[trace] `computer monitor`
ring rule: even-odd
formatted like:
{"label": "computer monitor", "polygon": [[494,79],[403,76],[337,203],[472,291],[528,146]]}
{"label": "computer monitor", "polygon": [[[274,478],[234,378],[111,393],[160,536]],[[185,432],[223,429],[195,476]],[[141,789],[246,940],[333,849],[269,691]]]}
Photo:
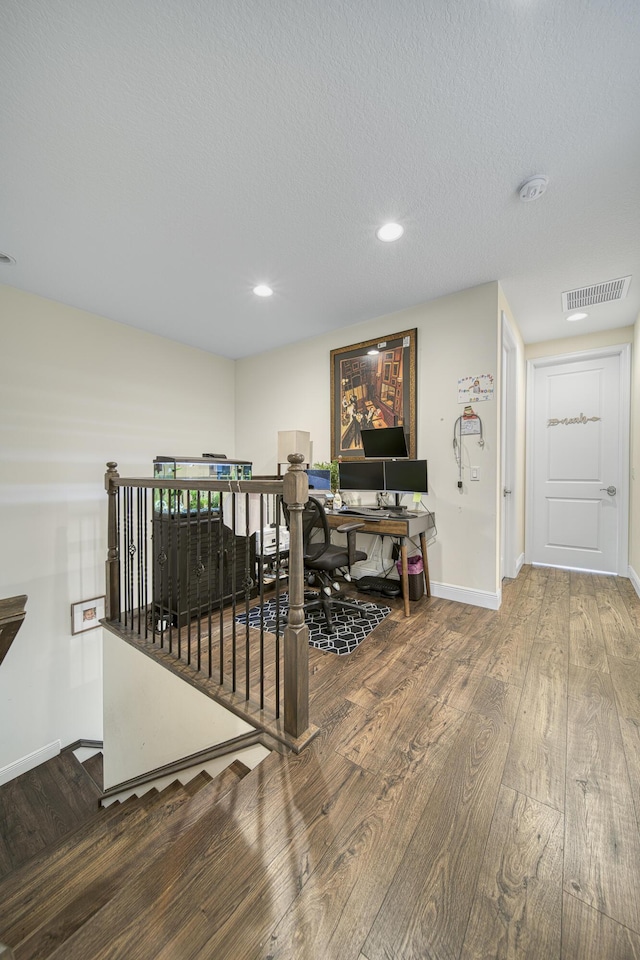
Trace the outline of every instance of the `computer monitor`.
{"label": "computer monitor", "polygon": [[389,492],[402,493],[428,493],[427,472],[427,460],[396,460],[383,463],[385,476],[385,490]]}
{"label": "computer monitor", "polygon": [[341,490],[376,491],[384,491],[384,464],[380,461],[359,461],[353,462],[347,461],[339,463],[339,486]]}
{"label": "computer monitor", "polygon": [[367,429],[361,430],[361,435],[364,454],[366,458],[408,458],[408,452],[405,432],[403,426]]}
{"label": "computer monitor", "polygon": [[305,470],[308,477],[309,486],[309,490],[331,490],[330,473],[330,469],[310,468]]}

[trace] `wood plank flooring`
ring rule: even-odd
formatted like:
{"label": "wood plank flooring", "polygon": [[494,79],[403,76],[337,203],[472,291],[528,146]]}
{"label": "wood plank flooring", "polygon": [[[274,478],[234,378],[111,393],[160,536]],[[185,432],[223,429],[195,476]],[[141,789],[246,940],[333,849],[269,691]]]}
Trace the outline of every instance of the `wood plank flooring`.
{"label": "wood plank flooring", "polygon": [[71,751],[65,751],[45,764],[16,778],[0,788],[0,878],[7,875],[73,829],[92,818],[96,811],[101,790],[86,775],[82,766]]}
{"label": "wood plank flooring", "polygon": [[493,612],[430,597],[413,604],[414,617],[405,619],[400,602],[391,601],[392,615],[347,658],[311,650],[311,719],[322,731],[300,755],[273,753],[217,803],[183,815],[192,818],[152,863],[144,864],[52,957],[66,960],[333,960],[640,960],[640,601],[627,580],[525,567],[516,581],[505,582],[502,608]]}
{"label": "wood plank flooring", "polygon": [[540,960],[640,959],[640,603],[628,581],[525,567],[517,581],[505,582],[503,607],[494,613],[434,599],[422,601],[409,623],[396,614],[381,643],[373,636],[343,663],[312,652],[312,717],[322,725],[338,714],[340,721],[323,732],[323,752],[335,751],[367,774],[365,793],[283,917],[275,918],[251,960],[334,960],[479,960],[489,957]]}

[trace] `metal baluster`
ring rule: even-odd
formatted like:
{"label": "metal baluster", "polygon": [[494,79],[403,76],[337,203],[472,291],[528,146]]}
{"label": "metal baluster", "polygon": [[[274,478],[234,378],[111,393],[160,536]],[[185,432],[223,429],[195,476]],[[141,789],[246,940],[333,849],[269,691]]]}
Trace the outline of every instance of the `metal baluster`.
{"label": "metal baluster", "polygon": [[248,702],[250,698],[250,634],[249,621],[250,599],[250,586],[251,582],[250,573],[250,561],[251,557],[250,542],[250,527],[249,506],[250,498],[248,493],[245,493],[245,552],[244,575],[245,601],[245,671],[246,678],[245,691],[245,698]]}
{"label": "metal baluster", "polygon": [[177,552],[175,544],[176,538],[175,523],[174,516],[177,498],[177,490],[168,489],[168,515],[167,532],[168,548],[167,552],[168,560],[167,566],[168,588],[168,625],[169,653],[173,654],[173,610],[176,605],[174,601],[174,586],[177,579]]}
{"label": "metal baluster", "polygon": [[142,565],[143,561],[142,536],[142,498],[144,492],[142,488],[136,488],[137,534],[137,590],[138,612],[138,621],[137,632],[140,637],[142,632],[141,623],[141,618],[144,618],[143,601],[143,574]]}
{"label": "metal baluster", "polygon": [[133,487],[127,487],[127,548],[128,570],[128,609],[130,617],[129,625],[132,630],[134,626],[134,573],[133,550],[135,546],[133,540],[134,536],[133,527]]}
{"label": "metal baluster", "polygon": [[212,494],[209,489],[207,508],[208,508],[207,525],[207,553],[208,559],[207,568],[208,632],[208,677],[212,678],[212,597],[211,574],[213,566],[212,545]]}
{"label": "metal baluster", "polygon": [[280,719],[280,703],[281,699],[280,682],[280,643],[281,621],[280,578],[279,576],[280,556],[280,527],[281,507],[282,499],[280,495],[275,498],[276,515],[275,519],[276,527],[276,589],[275,593],[276,613],[275,646],[275,715],[276,719]]}
{"label": "metal baluster", "polygon": [[182,629],[182,579],[181,561],[183,557],[182,536],[182,502],[183,492],[179,489],[176,493],[176,540],[175,563],[176,571],[175,580],[177,622],[177,658],[181,659]]}
{"label": "metal baluster", "polygon": [[265,686],[264,685],[264,612],[264,569],[265,547],[265,528],[264,505],[264,495],[260,494],[260,556],[256,558],[258,571],[259,593],[260,621],[260,709],[264,709]]}
{"label": "metal baluster", "polygon": [[204,570],[202,543],[201,516],[200,505],[200,491],[197,491],[196,498],[197,554],[198,563],[196,576],[197,578],[197,670],[200,671],[201,667],[201,625],[202,599],[201,595],[202,577]]}
{"label": "metal baluster", "polygon": [[[192,605],[191,574],[193,561],[192,550],[192,527],[190,505],[190,499],[191,491],[187,490],[185,493],[186,497],[186,528],[185,533],[187,542],[186,547],[186,625],[187,651],[187,662],[190,666],[191,660],[191,621],[193,610]],[[182,637],[182,626],[179,624],[179,645]],[[179,649],[178,657],[180,658],[181,654]]]}
{"label": "metal baluster", "polygon": [[224,515],[223,496],[220,491],[219,496],[218,543],[218,595],[219,617],[219,641],[220,645],[219,658],[219,682],[221,686],[224,681],[224,593],[225,559]]}
{"label": "metal baluster", "polygon": [[231,549],[231,605],[232,627],[232,690],[236,693],[237,685],[237,636],[236,613],[236,495],[234,491],[231,496],[232,523],[231,527],[232,533],[230,545]]}
{"label": "metal baluster", "polygon": [[146,640],[148,637],[149,618],[148,575],[148,538],[149,534],[148,517],[149,491],[145,489],[145,494],[143,504],[143,523],[144,535],[142,543],[143,549],[143,594],[144,616],[145,629],[144,634]]}

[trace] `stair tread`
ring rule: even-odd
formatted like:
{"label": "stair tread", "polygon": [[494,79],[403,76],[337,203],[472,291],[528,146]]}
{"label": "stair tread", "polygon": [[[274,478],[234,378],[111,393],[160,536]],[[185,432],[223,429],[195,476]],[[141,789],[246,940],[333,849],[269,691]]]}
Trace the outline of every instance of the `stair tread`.
{"label": "stair tread", "polygon": [[[203,889],[208,897],[216,894],[211,886],[213,873],[224,884],[225,873],[237,858],[233,843],[244,836],[243,825],[254,831],[271,782],[278,784],[276,791],[281,794],[285,760],[275,752],[261,763],[262,777],[239,780],[234,776],[235,783],[214,806],[209,801],[210,792],[214,791],[217,778],[193,800],[204,799],[199,817],[173,844],[166,854],[157,858],[121,888],[111,901],[50,956],[50,960],[99,960],[103,957],[129,956],[135,944],[140,947],[140,932],[144,929],[144,952],[136,955],[152,958],[168,947],[166,943],[167,928],[156,911],[173,910],[178,890],[182,904],[198,902],[191,900],[190,884],[195,882],[198,887],[196,898]],[[174,916],[175,930],[179,931],[184,921],[187,937],[188,915]],[[157,878],[162,875],[162,905],[157,902]],[[309,770],[306,775],[311,783],[316,779]],[[322,803],[315,803],[320,817]],[[176,950],[172,955],[181,956],[180,948]],[[121,932],[114,937],[115,928]],[[321,784],[313,789],[323,789]]]}
{"label": "stair tread", "polygon": [[[95,814],[100,792],[71,752],[63,752],[36,768],[26,772],[4,786],[0,794],[0,831],[13,871]],[[1,872],[5,875],[9,872],[5,869]]]}
{"label": "stair tread", "polygon": [[184,789],[190,796],[194,795],[207,784],[211,782],[213,778],[206,770],[202,770],[194,777],[184,785]]}
{"label": "stair tread", "polygon": [[[138,911],[154,904],[157,896],[158,874],[162,876],[163,903],[170,901],[172,885],[179,883],[194,861],[199,859],[215,837],[230,837],[237,829],[236,815],[244,783],[228,767],[197,793],[183,808],[179,816],[180,822],[167,825],[173,836],[155,856],[141,865],[141,869],[118,889],[112,899],[68,940],[51,955],[51,960],[63,960],[98,956],[102,947],[110,941],[113,950],[113,923],[128,927],[134,940]],[[252,810],[255,806],[255,792],[258,787],[248,788],[252,798],[245,798],[241,805],[243,809]],[[126,950],[112,955],[124,956],[128,954]],[[92,921],[99,921],[96,929],[91,928]],[[106,940],[104,930],[112,928]]]}
{"label": "stair tread", "polygon": [[235,775],[241,780],[251,772],[251,768],[238,758],[237,758],[230,764],[228,769],[232,770]]}
{"label": "stair tread", "polygon": [[[58,860],[53,868],[40,871],[36,878],[29,880],[11,897],[5,898],[2,888],[3,912],[0,934],[7,942],[20,945],[20,956],[25,960],[33,956],[46,956],[45,947],[50,939],[49,926],[54,920],[55,940],[71,933],[85,920],[88,911],[95,912],[111,897],[132,864],[143,861],[146,847],[163,844],[163,825],[188,798],[180,783],[176,781],[155,797],[153,803],[138,804],[130,818],[113,824],[111,830],[86,851],[71,850],[67,857]],[[34,900],[40,903],[37,911],[33,911]]]}
{"label": "stair tread", "polygon": [[[221,956],[254,956],[259,944],[252,940],[260,930],[252,921],[242,925],[240,936],[250,943],[248,950],[238,944],[237,910],[244,909],[251,916],[246,900],[251,899],[258,914],[271,913],[269,884],[276,882],[277,896],[294,899],[299,889],[295,882],[286,890],[275,881],[283,871],[277,867],[294,858],[304,872],[304,854],[294,842],[304,823],[306,844],[313,843],[313,858],[321,856],[328,838],[335,834],[336,814],[326,816],[344,797],[349,810],[358,800],[358,793],[349,787],[358,783],[363,792],[367,789],[358,766],[332,753],[324,776],[318,776],[317,755],[308,753],[286,758],[273,754],[260,765],[261,777],[248,777],[236,784],[226,800],[210,811],[162,857],[149,866],[118,892],[117,896],[48,959],[53,960],[102,960],[135,955],[138,960],[154,960],[159,957],[207,958]],[[162,901],[156,894],[158,876],[162,876]],[[267,864],[273,864],[273,876]]]}
{"label": "stair tread", "polygon": [[[42,851],[8,877],[0,880],[0,900],[3,904],[0,939],[18,947],[18,960],[34,960],[56,954],[66,958],[69,944],[75,942],[88,922],[107,911],[124,889],[136,893],[140,885],[150,888],[144,893],[153,900],[158,885],[153,875],[160,863],[163,875],[162,888],[166,890],[166,881],[176,882],[220,829],[228,836],[235,828],[236,792],[249,769],[242,761],[232,763],[214,779],[202,770],[186,787],[176,781],[160,793],[152,790],[140,798],[132,798],[119,805],[113,805],[96,813],[95,821],[62,837],[52,849]],[[174,851],[178,848],[178,867],[174,865]]]}
{"label": "stair tread", "polygon": [[99,752],[83,761],[82,765],[101,791],[103,788],[103,754]]}
{"label": "stair tread", "polygon": [[43,849],[4,878],[0,878],[0,900],[3,904],[3,917],[5,905],[28,883],[34,883],[49,871],[55,870],[59,862],[66,860],[72,855],[78,858],[89,856],[92,846],[100,841],[102,837],[117,829],[117,821],[121,819],[124,824],[134,817],[138,818],[144,815],[145,806],[144,799],[133,796],[124,801],[105,808],[97,807],[95,819],[91,823],[83,822],[63,837],[55,844]]}

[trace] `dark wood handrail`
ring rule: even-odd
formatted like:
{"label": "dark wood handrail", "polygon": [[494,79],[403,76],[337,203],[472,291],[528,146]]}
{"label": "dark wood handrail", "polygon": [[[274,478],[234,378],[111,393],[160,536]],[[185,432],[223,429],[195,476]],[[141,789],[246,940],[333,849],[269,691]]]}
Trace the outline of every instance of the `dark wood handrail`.
{"label": "dark wood handrail", "polygon": [[139,488],[195,490],[228,493],[269,494],[276,495],[283,492],[283,480],[233,480],[189,479],[123,478],[116,474],[112,480],[114,487],[132,487]]}
{"label": "dark wood handrail", "polygon": [[0,599],[0,664],[2,663],[26,615],[25,606],[27,599],[27,595],[21,595],[13,597]]}
{"label": "dark wood handrail", "polygon": [[145,773],[114,785],[103,791],[99,799],[99,803],[126,791],[133,790],[164,777],[175,776],[186,770],[241,751],[256,744],[264,744],[266,738],[262,732],[255,729],[252,733],[247,733],[177,760],[165,764]]}

